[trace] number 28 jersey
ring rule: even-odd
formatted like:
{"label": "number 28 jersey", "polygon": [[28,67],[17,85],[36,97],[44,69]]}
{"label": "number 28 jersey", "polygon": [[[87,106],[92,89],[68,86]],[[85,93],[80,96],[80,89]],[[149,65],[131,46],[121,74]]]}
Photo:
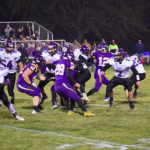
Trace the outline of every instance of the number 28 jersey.
{"label": "number 28 jersey", "polygon": [[67,59],[61,59],[61,61],[60,59],[56,65],[55,72],[55,86],[57,86],[63,83],[69,83],[69,81],[66,75],[67,68],[68,69],[74,70],[75,66],[73,62]]}
{"label": "number 28 jersey", "polygon": [[9,73],[15,73],[16,71],[17,66],[17,62],[20,58],[21,54],[19,51],[15,51],[11,53],[7,54],[5,50],[1,50],[0,53],[0,58],[2,62],[2,65],[7,68]]}

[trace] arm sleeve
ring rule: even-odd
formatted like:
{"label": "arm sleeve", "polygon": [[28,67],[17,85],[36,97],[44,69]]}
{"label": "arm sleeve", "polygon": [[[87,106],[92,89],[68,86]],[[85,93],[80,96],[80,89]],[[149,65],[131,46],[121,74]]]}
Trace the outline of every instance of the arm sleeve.
{"label": "arm sleeve", "polygon": [[112,66],[110,64],[106,64],[102,69],[101,71],[105,71],[104,72],[109,68]]}
{"label": "arm sleeve", "polygon": [[17,62],[16,60],[17,64],[22,61],[20,60],[20,58]]}
{"label": "arm sleeve", "polygon": [[46,68],[47,67],[50,69],[55,69],[55,65],[53,64],[46,64]]}
{"label": "arm sleeve", "polygon": [[76,83],[73,78],[71,74],[72,70],[71,69],[67,69],[66,74],[67,77],[69,81],[72,85],[75,85]]}

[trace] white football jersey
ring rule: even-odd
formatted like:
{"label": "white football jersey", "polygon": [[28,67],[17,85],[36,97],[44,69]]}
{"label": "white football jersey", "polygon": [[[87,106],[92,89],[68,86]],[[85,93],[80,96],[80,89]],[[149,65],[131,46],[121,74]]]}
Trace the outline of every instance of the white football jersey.
{"label": "white football jersey", "polygon": [[139,73],[145,73],[144,67],[143,66],[141,62],[139,61],[137,56],[135,55],[132,56],[127,59],[131,59],[129,60],[133,61],[133,65],[136,69],[138,72]]}
{"label": "white football jersey", "polygon": [[[51,60],[51,64],[52,63],[55,61],[61,60],[60,59],[60,55],[61,57],[60,53],[56,53],[52,56],[46,49],[42,54],[43,57],[46,62],[49,60]],[[46,71],[49,73],[55,73],[55,70],[53,69],[50,70],[48,67],[46,67]]]}
{"label": "white football jersey", "polygon": [[[79,61],[79,57],[80,55],[86,59],[87,61],[88,57],[86,55],[82,54],[83,53],[79,50],[81,49],[76,49],[73,51],[75,59],[74,57],[75,62],[76,61]],[[84,69],[88,68],[86,64],[87,63],[82,63]]]}
{"label": "white football jersey", "polygon": [[124,59],[121,64],[113,59],[115,58],[113,57],[109,59],[109,64],[112,65],[113,69],[114,67],[114,75],[115,77],[124,78],[128,78],[129,74],[129,70],[132,65],[133,65],[133,61],[132,61],[128,59]]}
{"label": "white football jersey", "polygon": [[0,83],[3,83],[5,75],[6,77],[8,73],[8,69],[2,65],[0,63]]}
{"label": "white football jersey", "polygon": [[17,62],[20,58],[21,54],[20,52],[15,50],[14,52],[7,54],[5,50],[1,50],[0,53],[0,58],[2,62],[2,65],[7,68],[9,73],[15,73],[16,71],[17,66]]}

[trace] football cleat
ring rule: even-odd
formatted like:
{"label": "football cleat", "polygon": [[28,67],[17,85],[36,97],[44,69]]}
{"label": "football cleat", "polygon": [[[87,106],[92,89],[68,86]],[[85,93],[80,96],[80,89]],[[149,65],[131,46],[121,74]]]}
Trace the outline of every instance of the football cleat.
{"label": "football cleat", "polygon": [[40,109],[35,109],[37,110],[34,110],[33,109],[32,114],[37,114],[42,113],[38,110]]}
{"label": "football cleat", "polygon": [[110,98],[109,104],[110,102],[110,107],[112,107],[113,106],[114,98]]}
{"label": "football cleat", "polygon": [[87,111],[88,112],[84,112],[84,116],[87,117],[91,117],[95,116],[95,114]]}
{"label": "football cleat", "polygon": [[39,104],[43,104],[46,99],[48,98],[46,94],[45,96],[43,96]]}
{"label": "football cleat", "polygon": [[105,97],[104,100],[105,102],[109,101],[109,97]]}
{"label": "football cleat", "polygon": [[24,121],[24,118],[20,117],[17,113],[14,113],[13,115],[17,120]]}
{"label": "football cleat", "polygon": [[38,106],[39,110],[44,110],[44,108],[39,104]]}
{"label": "football cleat", "polygon": [[82,93],[83,97],[81,98],[82,100],[83,101],[87,103],[91,102],[90,101],[87,96],[86,93]]}
{"label": "football cleat", "polygon": [[134,109],[134,105],[133,101],[130,101],[130,109]]}
{"label": "football cleat", "polygon": [[51,108],[52,109],[56,109],[57,108],[57,104],[55,103],[54,102]]}
{"label": "football cleat", "polygon": [[74,114],[74,112],[70,110],[68,111],[68,115],[70,115]]}
{"label": "football cleat", "polygon": [[133,98],[137,98],[137,91],[135,90],[133,94]]}

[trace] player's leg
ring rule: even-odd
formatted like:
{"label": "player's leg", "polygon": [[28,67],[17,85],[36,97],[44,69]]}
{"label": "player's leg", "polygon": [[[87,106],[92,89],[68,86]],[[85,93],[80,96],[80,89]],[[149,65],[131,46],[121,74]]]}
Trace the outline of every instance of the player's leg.
{"label": "player's leg", "polygon": [[52,105],[51,109],[56,109],[57,107],[56,94],[54,87],[54,86],[55,85],[51,86],[51,95],[52,99],[51,102],[52,100]]}
{"label": "player's leg", "polygon": [[11,103],[14,104],[15,103],[14,100],[15,98],[14,89],[16,77],[16,73],[9,73],[7,76],[10,82],[11,83],[7,85],[7,89],[8,89],[9,96],[11,96]]}
{"label": "player's leg", "polygon": [[[104,101],[109,101],[109,95],[106,87],[106,91]],[[109,83],[109,81],[104,75],[104,79],[103,84],[105,84],[107,87]]]}
{"label": "player's leg", "polygon": [[40,113],[38,106],[39,104],[39,100],[41,97],[40,91],[41,93],[41,91],[39,87],[36,88],[32,87],[29,85],[25,83],[19,83],[21,84],[17,84],[17,87],[18,91],[19,91],[23,93],[27,93],[25,94],[29,95],[33,97],[33,109],[32,114],[35,114]]}
{"label": "player's leg", "polygon": [[13,116],[18,120],[24,121],[23,120],[25,119],[21,117],[16,113],[16,112],[12,104],[10,103],[9,103],[6,93],[2,90],[0,93],[0,98],[3,102],[3,103],[8,109]]}

